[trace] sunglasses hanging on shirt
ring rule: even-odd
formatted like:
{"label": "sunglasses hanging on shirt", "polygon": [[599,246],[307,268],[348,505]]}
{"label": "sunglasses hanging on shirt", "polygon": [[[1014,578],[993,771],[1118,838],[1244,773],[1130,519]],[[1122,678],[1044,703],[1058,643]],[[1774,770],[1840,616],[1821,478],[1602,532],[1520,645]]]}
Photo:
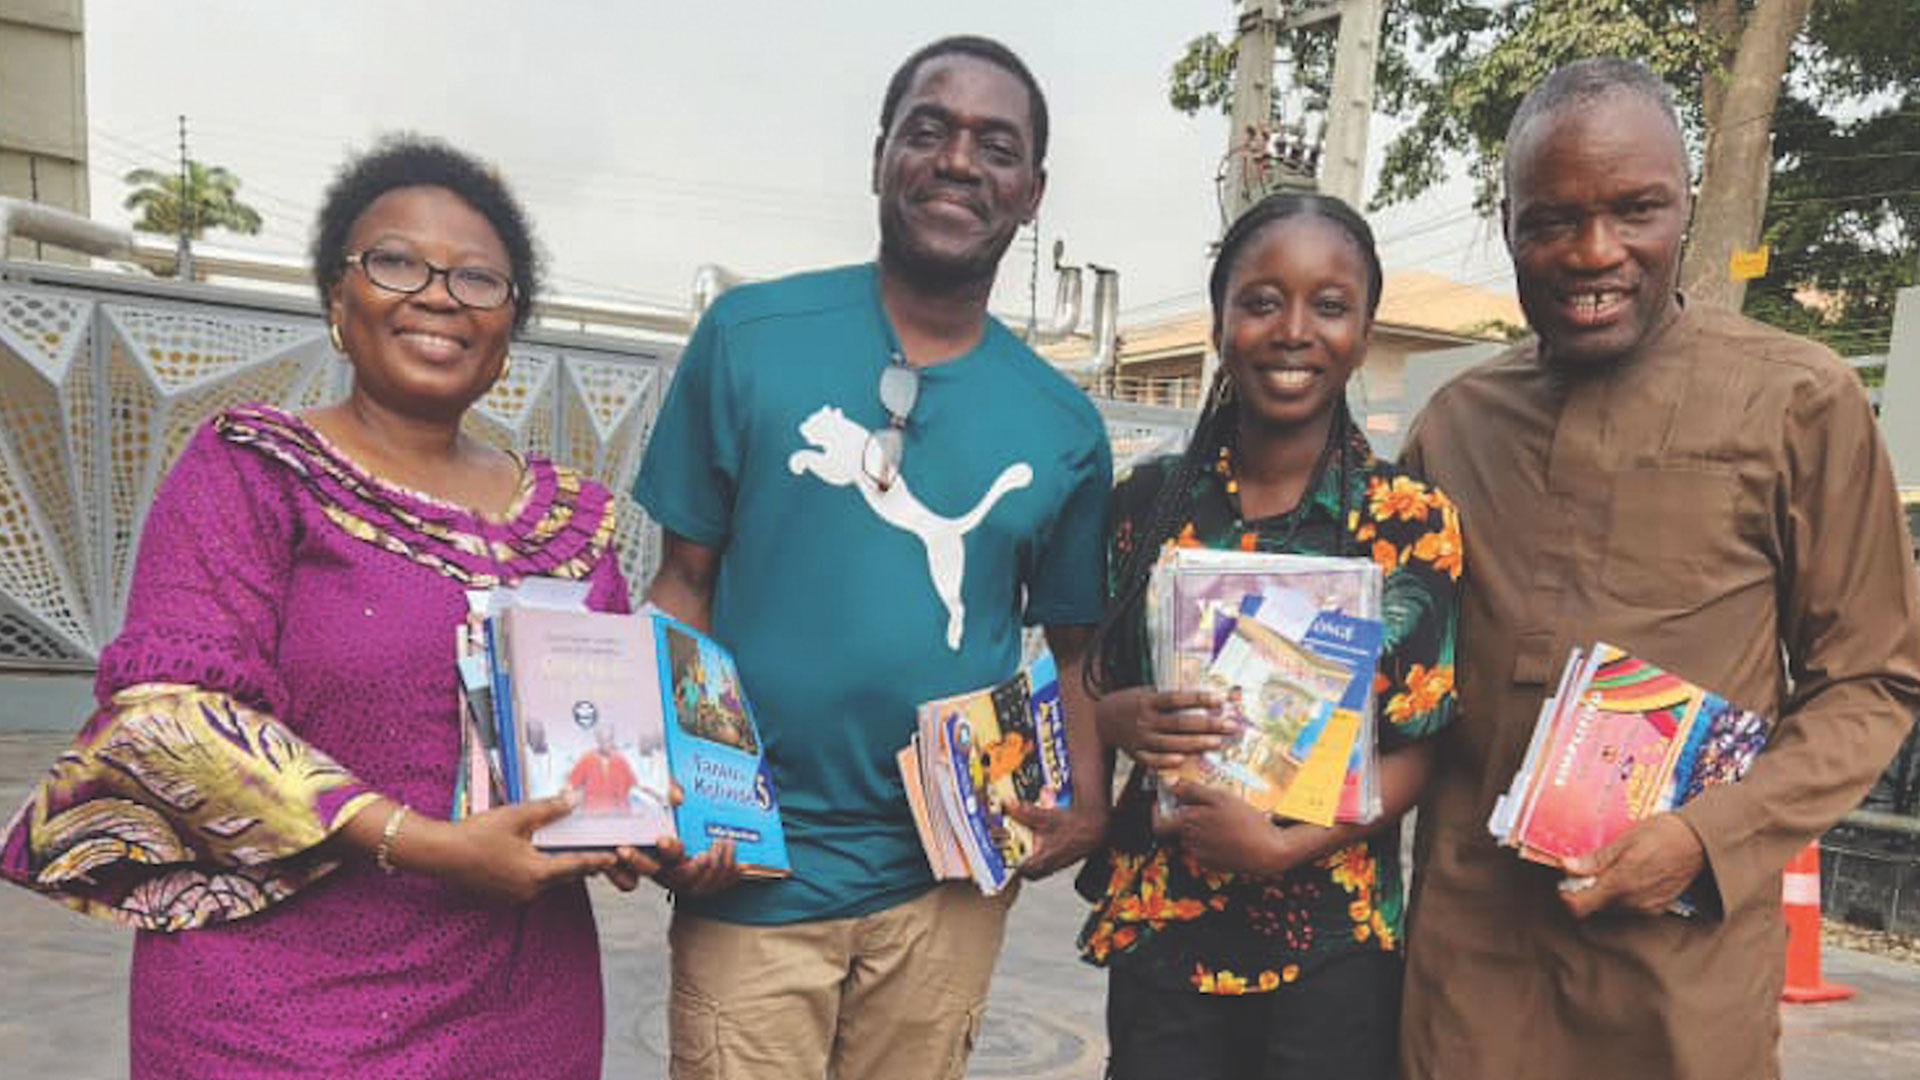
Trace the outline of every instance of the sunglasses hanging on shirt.
{"label": "sunglasses hanging on shirt", "polygon": [[899,350],[895,349],[881,373],[878,386],[880,400],[888,415],[888,426],[870,433],[862,453],[862,470],[880,491],[887,491],[899,478],[904,448],[904,429],[918,396],[920,377],[918,369],[908,364]]}

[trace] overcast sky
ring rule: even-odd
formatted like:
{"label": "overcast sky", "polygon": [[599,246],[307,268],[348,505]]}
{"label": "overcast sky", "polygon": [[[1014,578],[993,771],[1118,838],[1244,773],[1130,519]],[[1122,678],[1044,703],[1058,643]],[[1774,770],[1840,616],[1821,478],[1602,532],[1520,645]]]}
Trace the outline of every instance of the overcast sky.
{"label": "overcast sky", "polygon": [[[1052,110],[1050,181],[1039,223],[1043,249],[1064,238],[1069,259],[1120,268],[1123,312],[1130,321],[1201,306],[1207,243],[1220,231],[1213,184],[1226,141],[1223,117],[1182,117],[1165,104],[1166,72],[1189,37],[1230,27],[1237,8],[1227,0],[974,0],[946,4],[836,0],[778,3],[397,2],[256,3],[245,0],[85,0],[93,214],[123,221],[121,175],[135,166],[173,167],[178,155],[177,116],[186,114],[191,155],[239,174],[243,195],[266,219],[259,237],[210,234],[209,243],[286,254],[303,252],[322,188],[345,154],[396,128],[437,135],[494,161],[526,202],[548,256],[555,292],[683,306],[697,265],[715,261],[754,278],[871,257],[878,237],[867,178],[880,98],[893,67],[918,45],[944,34],[976,31],[1002,39],[1024,57],[1043,84]],[[1373,216],[1389,269],[1426,269],[1490,288],[1508,287],[1497,231],[1471,215],[1464,181],[1413,204]],[[1029,260],[1019,249],[1004,262],[996,308],[1024,314]],[[1389,129],[1376,122],[1371,139],[1376,159]],[[1040,283],[1043,318],[1050,283]]]}

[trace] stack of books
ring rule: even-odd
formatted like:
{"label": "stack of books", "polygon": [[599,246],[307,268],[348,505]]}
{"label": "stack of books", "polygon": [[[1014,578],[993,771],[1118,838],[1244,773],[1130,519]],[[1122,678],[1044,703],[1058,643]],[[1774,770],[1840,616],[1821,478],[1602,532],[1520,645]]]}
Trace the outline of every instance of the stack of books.
{"label": "stack of books", "polygon": [[1002,890],[1032,850],[1031,830],[1005,813],[1011,803],[1063,808],[1071,805],[1072,791],[1067,741],[1055,662],[1043,651],[1023,670],[999,684],[920,705],[916,735],[896,756],[907,798],[924,851],[936,880],[973,880],[986,895]]}
{"label": "stack of books", "polygon": [[1769,717],[1733,706],[1720,696],[1612,645],[1597,642],[1590,650],[1574,649],[1555,693],[1544,703],[1525,756],[1507,792],[1497,800],[1488,825],[1501,844],[1515,848],[1527,859],[1560,867],[1567,858],[1595,852],[1645,818],[1680,806],[1708,787],[1740,780],[1766,743],[1774,724]]}
{"label": "stack of books", "polygon": [[659,613],[620,615],[587,611],[585,583],[531,578],[517,587],[469,591],[467,618],[457,630],[456,650],[463,714],[461,764],[455,783],[453,815],[457,820],[500,804],[549,798],[572,788],[580,800],[574,813],[536,831],[533,842],[547,848],[648,847],[675,836],[692,856],[723,838],[734,840],[737,858],[747,876],[783,876],[789,867],[771,772],[732,658],[720,645],[694,629]]}
{"label": "stack of books", "polygon": [[1239,731],[1223,749],[1191,758],[1161,781],[1178,777],[1220,787],[1274,815],[1313,824],[1372,821],[1380,813],[1373,685],[1385,629],[1380,618],[1383,577],[1371,560],[1178,548],[1167,551],[1153,571],[1146,602],[1146,621],[1152,649],[1155,685],[1164,690],[1207,690],[1220,697]]}

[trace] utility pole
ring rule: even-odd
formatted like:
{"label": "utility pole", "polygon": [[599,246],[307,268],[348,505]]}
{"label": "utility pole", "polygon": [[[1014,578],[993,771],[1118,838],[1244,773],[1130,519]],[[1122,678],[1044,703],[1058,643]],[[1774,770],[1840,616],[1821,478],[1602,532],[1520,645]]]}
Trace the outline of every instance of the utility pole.
{"label": "utility pole", "polygon": [[[1280,189],[1316,191],[1338,197],[1357,207],[1363,195],[1367,139],[1385,0],[1322,0],[1316,3],[1288,2],[1283,16],[1281,0],[1245,0],[1238,30],[1234,92],[1223,212],[1228,222],[1269,191]],[[1326,119],[1316,138],[1300,117],[1283,129],[1275,131],[1273,71],[1279,33],[1334,32],[1336,37]]]}
{"label": "utility pole", "polygon": [[1384,7],[1384,0],[1339,0],[1338,27],[1319,188],[1323,193],[1338,197],[1356,208],[1361,207],[1366,164],[1367,140]]}
{"label": "utility pole", "polygon": [[[1273,73],[1280,19],[1280,0],[1242,0],[1242,11],[1237,30],[1233,95],[1223,180],[1221,235],[1248,208],[1268,193],[1269,146],[1273,124]],[[1204,402],[1218,374],[1218,357],[1211,347],[1203,351],[1199,382],[1199,398]]]}
{"label": "utility pole", "polygon": [[[1281,0],[1243,0],[1236,41],[1235,73],[1222,202],[1222,229],[1269,192],[1286,189],[1334,195],[1358,208],[1363,194],[1367,140],[1385,0],[1287,0],[1284,17]],[[1274,67],[1279,33],[1322,32],[1337,27],[1328,114],[1319,133],[1310,134],[1302,116],[1280,131],[1275,129]],[[1202,390],[1211,385],[1218,359],[1209,351],[1204,357],[1201,376]]]}
{"label": "utility pole", "polygon": [[178,226],[176,274],[181,281],[191,281],[194,276],[188,215],[190,211],[190,192],[189,188],[190,172],[187,145],[187,122],[184,114],[179,114],[180,187],[176,214]]}
{"label": "utility pole", "polygon": [[1228,136],[1222,230],[1267,192],[1267,150],[1273,123],[1273,71],[1280,20],[1280,0],[1243,0],[1237,36],[1232,111]]}

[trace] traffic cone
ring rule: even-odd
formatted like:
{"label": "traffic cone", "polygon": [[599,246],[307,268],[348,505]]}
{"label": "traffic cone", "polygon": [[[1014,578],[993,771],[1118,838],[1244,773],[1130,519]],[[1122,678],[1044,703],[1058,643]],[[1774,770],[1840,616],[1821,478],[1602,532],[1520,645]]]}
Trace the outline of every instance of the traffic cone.
{"label": "traffic cone", "polygon": [[1783,881],[1783,910],[1787,931],[1785,983],[1781,997],[1787,1003],[1810,1003],[1842,1000],[1852,997],[1856,991],[1848,986],[1823,982],[1821,974],[1821,906],[1819,848],[1816,840],[1794,856],[1785,869]]}

